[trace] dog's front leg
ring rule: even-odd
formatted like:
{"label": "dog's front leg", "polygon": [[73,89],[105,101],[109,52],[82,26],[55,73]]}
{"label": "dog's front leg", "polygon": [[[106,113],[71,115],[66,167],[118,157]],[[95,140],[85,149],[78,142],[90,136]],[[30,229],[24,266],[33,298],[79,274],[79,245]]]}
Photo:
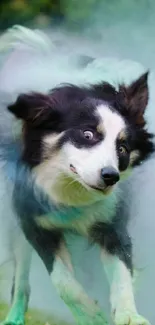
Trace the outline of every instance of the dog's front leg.
{"label": "dog's front leg", "polygon": [[59,250],[56,255],[53,267],[53,271],[51,274],[51,278],[53,283],[56,287],[58,292],[61,297],[71,310],[75,318],[78,325],[106,325],[107,323],[105,317],[103,313],[98,306],[93,300],[89,298],[82,287],[77,281],[74,276],[73,269],[68,251],[64,243],[62,243]]}
{"label": "dog's front leg", "polygon": [[109,281],[111,294],[110,298],[111,302],[112,314],[115,325],[147,325],[150,323],[145,319],[139,315],[136,309],[132,283],[132,277],[130,271],[127,267],[124,261],[123,261],[117,256],[109,254],[106,250],[102,250],[101,256],[106,274]]}
{"label": "dog's front leg", "polygon": [[147,325],[150,323],[148,321],[138,314],[136,307],[134,298],[132,282],[133,282],[132,275],[133,272],[132,267],[132,250],[131,241],[125,228],[119,228],[118,230],[116,224],[107,224],[101,223],[93,227],[91,234],[94,238],[94,240],[100,244],[101,248],[101,258],[110,286],[110,298],[112,313],[113,320],[116,325]]}
{"label": "dog's front leg", "polygon": [[56,288],[59,294],[66,304],[67,304],[76,320],[76,324],[81,325],[107,325],[104,315],[96,303],[88,297],[80,284],[76,280],[74,276],[73,269],[69,253],[65,245],[63,235],[61,231],[55,229],[51,230],[48,230],[32,222],[30,223],[24,223],[23,229],[27,238],[31,244],[40,256],[44,263],[46,267],[52,282]]}

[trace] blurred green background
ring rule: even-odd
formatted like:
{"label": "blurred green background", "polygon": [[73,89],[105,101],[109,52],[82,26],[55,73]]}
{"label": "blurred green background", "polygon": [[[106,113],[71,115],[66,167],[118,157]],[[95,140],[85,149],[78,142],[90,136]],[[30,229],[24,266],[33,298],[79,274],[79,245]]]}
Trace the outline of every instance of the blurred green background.
{"label": "blurred green background", "polygon": [[[92,15],[95,20],[95,12],[97,12],[96,20],[104,18],[104,22],[110,25],[113,21],[113,19],[118,20],[127,20],[131,18],[137,20],[150,19],[151,7],[152,0],[0,0],[0,30],[4,29],[14,24],[37,25],[40,27],[48,27],[55,24],[64,25],[70,28],[77,29],[81,29],[86,25],[88,28],[89,22],[92,26]],[[140,13],[140,7],[143,7],[143,11]]]}

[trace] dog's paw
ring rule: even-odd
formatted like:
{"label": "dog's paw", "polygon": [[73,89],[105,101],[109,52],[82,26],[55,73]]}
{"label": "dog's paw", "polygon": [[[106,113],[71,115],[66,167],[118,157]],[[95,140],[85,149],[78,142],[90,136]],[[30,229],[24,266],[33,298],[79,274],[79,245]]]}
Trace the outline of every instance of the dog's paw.
{"label": "dog's paw", "polygon": [[88,305],[86,306],[78,304],[73,304],[75,305],[70,306],[77,325],[109,325],[109,324],[106,319],[105,315],[96,303],[92,302],[88,307]]}
{"label": "dog's paw", "polygon": [[79,325],[109,325],[107,321],[105,319],[105,315],[101,312],[100,312],[96,314],[91,317],[87,315],[79,315],[77,319],[76,317],[76,324]]}
{"label": "dog's paw", "polygon": [[18,319],[19,320],[15,319],[17,320],[6,320],[2,322],[0,322],[0,325],[24,325],[24,320]]}
{"label": "dog's paw", "polygon": [[146,319],[135,312],[127,311],[129,310],[123,310],[125,311],[117,312],[117,310],[114,314],[114,323],[117,325],[150,325],[149,321],[146,320]]}

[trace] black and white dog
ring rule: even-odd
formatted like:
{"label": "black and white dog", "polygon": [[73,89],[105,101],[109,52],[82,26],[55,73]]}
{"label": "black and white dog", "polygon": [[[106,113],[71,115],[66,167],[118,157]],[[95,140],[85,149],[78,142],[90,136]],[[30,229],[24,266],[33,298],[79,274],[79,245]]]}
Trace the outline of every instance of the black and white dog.
{"label": "black and white dog", "polygon": [[89,86],[65,85],[52,89],[48,94],[33,92],[20,94],[16,100],[8,106],[8,110],[18,119],[22,119],[22,130],[18,138],[8,137],[1,142],[1,160],[5,161],[4,172],[10,173],[10,167],[14,172],[12,179],[13,187],[13,207],[25,236],[15,252],[15,273],[12,302],[12,306],[4,325],[22,325],[24,321],[24,314],[27,307],[29,287],[29,272],[32,248],[37,251],[44,263],[52,281],[61,297],[69,307],[79,325],[102,325],[107,323],[102,312],[97,304],[89,298],[75,278],[71,260],[64,237],[70,231],[87,237],[90,242],[98,244],[101,250],[101,259],[109,281],[111,289],[110,301],[113,320],[116,325],[147,325],[148,321],[138,314],[135,304],[132,285],[133,268],[132,259],[132,243],[127,231],[127,220],[121,216],[121,192],[119,186],[120,179],[128,176],[133,168],[148,158],[154,150],[152,134],[148,132],[144,115],[148,101],[148,74],[147,72],[128,86],[121,84],[117,91],[111,84],[103,82]]}

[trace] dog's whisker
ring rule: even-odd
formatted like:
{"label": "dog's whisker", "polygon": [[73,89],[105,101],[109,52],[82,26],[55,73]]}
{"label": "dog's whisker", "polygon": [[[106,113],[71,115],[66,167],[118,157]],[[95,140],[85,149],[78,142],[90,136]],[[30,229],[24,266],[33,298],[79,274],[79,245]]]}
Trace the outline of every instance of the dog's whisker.
{"label": "dog's whisker", "polygon": [[65,188],[69,187],[70,186],[75,183],[79,182],[78,178],[76,179],[77,178],[74,179],[67,184],[66,184]]}

